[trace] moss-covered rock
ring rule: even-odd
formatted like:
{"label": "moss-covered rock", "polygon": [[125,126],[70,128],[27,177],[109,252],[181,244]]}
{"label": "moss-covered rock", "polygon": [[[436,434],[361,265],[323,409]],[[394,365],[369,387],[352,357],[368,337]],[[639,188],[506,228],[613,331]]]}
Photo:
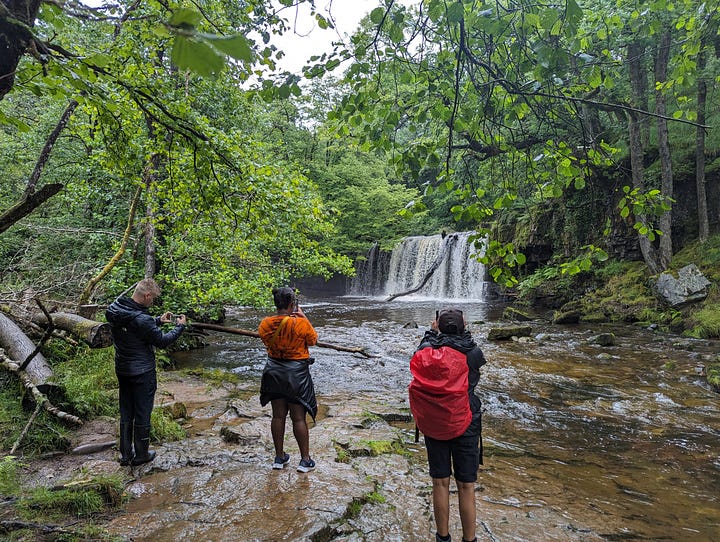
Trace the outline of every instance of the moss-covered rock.
{"label": "moss-covered rock", "polygon": [[509,340],[513,337],[529,337],[532,330],[531,326],[508,326],[504,327],[491,328],[487,337],[488,340]]}
{"label": "moss-covered rock", "polygon": [[708,366],[706,370],[707,379],[708,383],[712,386],[714,390],[720,393],[720,363],[715,363]]}

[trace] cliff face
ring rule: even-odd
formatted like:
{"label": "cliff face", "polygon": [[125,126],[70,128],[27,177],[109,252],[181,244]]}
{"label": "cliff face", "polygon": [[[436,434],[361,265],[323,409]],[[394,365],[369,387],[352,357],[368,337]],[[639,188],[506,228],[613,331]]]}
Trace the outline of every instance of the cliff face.
{"label": "cliff face", "polygon": [[[553,257],[570,258],[579,253],[582,246],[590,244],[603,248],[611,258],[627,261],[642,261],[633,218],[622,219],[617,205],[624,194],[622,188],[631,185],[629,166],[619,167],[612,171],[602,171],[595,178],[591,179],[583,190],[569,192],[563,198],[547,200],[542,204],[505,212],[495,224],[495,234],[497,239],[505,243],[512,242],[516,248],[526,256],[527,263],[522,272],[529,274],[551,261]],[[698,227],[696,184],[693,163],[691,168],[678,167],[675,172],[672,237],[674,253],[698,239]],[[708,165],[706,177],[706,192],[711,233],[720,232],[720,158]],[[654,179],[653,166],[647,170],[647,179]]]}

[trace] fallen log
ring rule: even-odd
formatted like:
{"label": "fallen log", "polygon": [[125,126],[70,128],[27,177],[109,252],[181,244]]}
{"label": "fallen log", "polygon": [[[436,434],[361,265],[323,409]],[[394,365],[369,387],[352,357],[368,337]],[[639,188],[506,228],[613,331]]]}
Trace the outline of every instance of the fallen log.
{"label": "fallen log", "polygon": [[[17,324],[0,312],[0,345],[10,360],[14,360],[21,366],[29,356],[35,353],[36,346]],[[47,393],[47,388],[58,386],[48,381],[53,377],[53,370],[41,353],[36,353],[27,365],[23,371],[34,385],[40,388],[43,393]]]}
{"label": "fallen log", "polygon": [[[257,332],[243,329],[226,327],[214,324],[202,323],[197,323],[193,322],[190,326],[199,329],[203,329],[217,331],[234,334],[257,338],[261,338]],[[369,358],[377,356],[367,353],[362,347],[346,347],[323,342],[317,342],[314,346],[325,348],[328,348],[344,352],[357,353]]]}
{"label": "fallen log", "polygon": [[[71,313],[58,312],[51,314],[52,323],[55,327],[66,331],[81,340],[92,348],[104,348],[112,345],[112,337],[109,324],[88,319],[79,315]],[[46,326],[49,324],[48,319],[44,314],[39,313],[32,316],[32,322],[40,326]]]}
{"label": "fallen log", "polygon": [[413,288],[409,290],[391,295],[385,300],[388,302],[393,300],[399,297],[409,295],[418,291],[426,284],[443,261],[447,252],[448,252],[449,247],[457,241],[457,234],[452,234],[452,235],[445,237],[440,251],[435,260],[425,274],[421,282]]}

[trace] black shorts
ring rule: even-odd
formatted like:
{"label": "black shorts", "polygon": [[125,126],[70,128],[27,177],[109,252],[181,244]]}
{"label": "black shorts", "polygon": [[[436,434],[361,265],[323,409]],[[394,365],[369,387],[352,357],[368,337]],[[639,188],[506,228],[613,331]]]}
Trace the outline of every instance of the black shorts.
{"label": "black shorts", "polygon": [[427,436],[424,437],[427,451],[430,475],[433,478],[447,478],[453,473],[456,480],[460,482],[476,482],[480,460],[479,435],[462,436],[449,440],[437,440]]}

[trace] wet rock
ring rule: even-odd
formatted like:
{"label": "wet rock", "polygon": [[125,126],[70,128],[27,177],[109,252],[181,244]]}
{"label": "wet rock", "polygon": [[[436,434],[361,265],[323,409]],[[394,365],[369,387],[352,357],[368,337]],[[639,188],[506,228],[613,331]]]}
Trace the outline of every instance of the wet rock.
{"label": "wet rock", "polygon": [[508,326],[506,327],[496,327],[489,330],[487,338],[489,340],[508,340],[514,337],[525,337],[530,336],[532,330],[531,326]]}
{"label": "wet rock", "polygon": [[554,314],[553,319],[553,323],[558,325],[567,324],[578,324],[583,313],[579,310],[569,310],[571,311],[561,312],[559,311]]}
{"label": "wet rock", "polygon": [[244,425],[234,427],[226,426],[221,428],[220,433],[223,440],[228,443],[239,444],[245,445],[254,443],[261,439],[261,435],[253,428],[249,429]]}
{"label": "wet rock", "polygon": [[182,402],[174,402],[174,403],[163,405],[160,409],[173,419],[175,420],[187,417],[187,406]]}
{"label": "wet rock", "polygon": [[403,325],[403,329],[418,329],[419,327],[416,321],[410,321]]}
{"label": "wet rock", "polygon": [[695,264],[690,264],[680,269],[677,273],[677,278],[667,272],[661,274],[655,282],[651,284],[656,296],[663,302],[672,307],[678,307],[704,300],[708,294],[709,288],[712,284],[702,273]]}
{"label": "wet rock", "polygon": [[593,337],[588,341],[592,344],[596,344],[603,347],[614,346],[616,345],[616,337],[614,333],[602,333]]}

